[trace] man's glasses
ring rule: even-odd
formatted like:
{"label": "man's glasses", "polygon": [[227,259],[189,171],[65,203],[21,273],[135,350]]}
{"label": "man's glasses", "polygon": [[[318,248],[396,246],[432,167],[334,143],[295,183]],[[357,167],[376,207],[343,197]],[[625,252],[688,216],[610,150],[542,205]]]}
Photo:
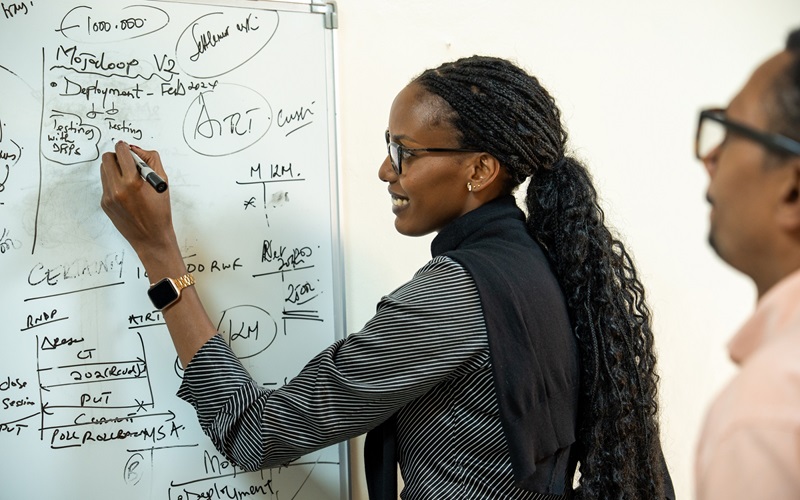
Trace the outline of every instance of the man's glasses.
{"label": "man's glasses", "polygon": [[800,155],[800,142],[779,134],[760,131],[744,124],[729,120],[724,109],[707,109],[700,112],[695,145],[695,153],[698,159],[703,160],[716,148],[724,142],[729,131],[757,142],[777,153]]}
{"label": "man's glasses", "polygon": [[387,145],[388,152],[392,167],[398,176],[402,173],[402,162],[403,158],[413,156],[419,152],[432,152],[436,153],[447,152],[481,152],[478,150],[470,149],[448,148],[407,148],[390,140],[390,134],[388,130],[385,133],[385,138]]}

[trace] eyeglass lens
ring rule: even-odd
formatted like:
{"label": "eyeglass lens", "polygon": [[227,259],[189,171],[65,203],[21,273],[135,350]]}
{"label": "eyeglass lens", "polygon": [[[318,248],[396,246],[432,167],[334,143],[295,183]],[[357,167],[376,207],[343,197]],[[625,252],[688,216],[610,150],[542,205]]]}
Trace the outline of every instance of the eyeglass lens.
{"label": "eyeglass lens", "polygon": [[390,159],[391,164],[396,173],[399,175],[401,171],[400,157],[399,146],[395,143],[391,142],[389,133],[387,130],[385,134],[385,139],[387,144],[387,148]]}
{"label": "eyeglass lens", "polygon": [[705,117],[702,121],[698,132],[696,154],[700,159],[704,158],[723,142],[726,136],[727,131],[725,126],[719,122]]}
{"label": "eyeglass lens", "polygon": [[401,170],[401,161],[399,147],[396,143],[390,143],[389,146],[390,160],[391,158],[392,165],[399,176]]}

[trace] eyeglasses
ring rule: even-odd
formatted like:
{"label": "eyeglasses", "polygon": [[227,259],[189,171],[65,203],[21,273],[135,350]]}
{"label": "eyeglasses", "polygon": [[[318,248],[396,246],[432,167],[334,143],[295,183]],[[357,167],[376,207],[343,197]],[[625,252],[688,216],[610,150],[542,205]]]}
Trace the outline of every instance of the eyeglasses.
{"label": "eyeglasses", "polygon": [[800,155],[800,142],[779,134],[760,131],[744,124],[729,120],[724,109],[707,109],[700,112],[695,145],[695,153],[698,159],[703,160],[716,148],[724,142],[729,131],[755,141],[776,152],[791,155]]}
{"label": "eyeglasses", "polygon": [[414,155],[419,152],[432,152],[436,153],[451,152],[480,152],[479,150],[454,148],[407,148],[390,140],[390,134],[388,130],[384,133],[388,152],[392,166],[397,175],[400,175],[402,171],[402,161],[403,159]]}

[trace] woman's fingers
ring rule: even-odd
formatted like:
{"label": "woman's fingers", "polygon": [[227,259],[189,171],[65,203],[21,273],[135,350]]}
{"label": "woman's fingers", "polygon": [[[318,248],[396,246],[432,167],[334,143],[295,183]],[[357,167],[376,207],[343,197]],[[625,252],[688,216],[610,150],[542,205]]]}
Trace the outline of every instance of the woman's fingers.
{"label": "woman's fingers", "polygon": [[151,168],[165,180],[167,180],[166,172],[165,171],[158,152],[154,150],[146,150],[131,144],[130,148]]}

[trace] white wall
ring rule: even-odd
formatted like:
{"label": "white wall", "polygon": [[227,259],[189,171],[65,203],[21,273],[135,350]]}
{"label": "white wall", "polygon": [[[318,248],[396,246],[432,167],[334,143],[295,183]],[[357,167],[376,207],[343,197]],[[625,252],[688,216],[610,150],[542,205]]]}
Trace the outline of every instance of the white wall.
{"label": "white wall", "polygon": [[[571,136],[571,146],[591,167],[611,224],[619,230],[635,257],[648,292],[658,341],[664,449],[680,499],[692,498],[692,470],[694,446],[707,403],[733,372],[724,345],[752,308],[755,295],[751,283],[722,264],[706,245],[708,210],[704,201],[706,174],[691,152],[697,111],[704,106],[725,105],[761,59],[782,48],[789,28],[800,26],[799,0],[681,0],[649,2],[639,0],[573,1],[517,0],[339,0],[339,72],[342,199],[347,295],[347,319],[349,330],[359,329],[372,314],[379,297],[410,278],[414,271],[429,259],[429,238],[406,238],[395,233],[389,197],[376,172],[386,153],[383,137],[393,96],[416,74],[443,61],[479,53],[512,58],[540,78],[558,100]],[[360,466],[361,442],[354,444],[354,499],[366,498]]]}

